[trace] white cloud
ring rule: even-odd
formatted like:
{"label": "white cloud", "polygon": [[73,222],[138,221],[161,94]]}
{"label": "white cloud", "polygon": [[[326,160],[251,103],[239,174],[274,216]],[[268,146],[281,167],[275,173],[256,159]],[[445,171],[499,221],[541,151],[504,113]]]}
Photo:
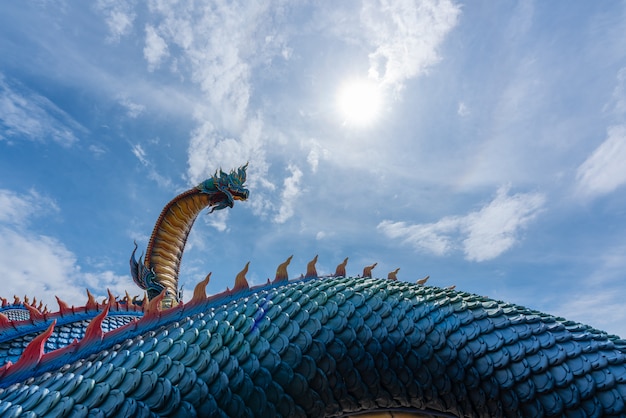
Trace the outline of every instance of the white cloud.
{"label": "white cloud", "polygon": [[459,6],[448,0],[430,0],[422,1],[404,0],[391,2],[379,0],[368,0],[363,2],[360,18],[363,27],[372,45],[376,47],[375,51],[369,55],[370,65],[369,72],[370,76],[387,84],[401,87],[404,81],[422,73],[430,66],[440,61],[436,50],[448,32],[456,25],[460,11]]}
{"label": "white cloud", "polygon": [[161,187],[165,189],[172,189],[172,183],[170,179],[162,175],[155,169],[155,165],[147,158],[146,153],[143,147],[139,144],[132,145],[131,151],[140,162],[148,171],[148,178],[154,181]]}
{"label": "white cloud", "polygon": [[56,310],[55,294],[70,304],[81,305],[86,301],[85,291],[81,284],[87,284],[97,295],[106,296],[106,286],[120,295],[130,282],[130,278],[126,276],[117,276],[109,271],[83,274],[77,263],[75,255],[65,247],[63,243],[52,237],[38,234],[28,228],[29,221],[34,217],[43,216],[51,211],[58,212],[58,208],[53,201],[33,191],[26,195],[20,195],[11,191],[0,189],[0,277],[4,278],[2,292],[3,297],[15,295],[22,297],[27,294],[31,299],[35,295],[52,310]]}
{"label": "white cloud", "polygon": [[55,202],[49,198],[41,195],[36,190],[31,190],[28,195],[19,195],[9,190],[4,189],[0,189],[0,222],[9,225],[23,226],[27,224],[31,217],[36,216],[40,216],[51,211],[58,213],[59,209]]}
{"label": "white cloud", "polygon": [[614,113],[619,116],[626,114],[626,67],[622,67],[619,71],[617,77],[617,84],[613,92],[612,97],[612,102],[604,108],[609,109],[611,106]]}
{"label": "white cloud", "polygon": [[210,216],[204,217],[205,223],[220,232],[223,232],[227,230],[227,223],[229,216],[229,211],[226,210],[214,211]]}
{"label": "white cloud", "polygon": [[126,0],[98,0],[96,7],[99,11],[103,13],[105,17],[105,21],[108,27],[110,34],[107,39],[111,42],[119,42],[122,37],[129,34],[132,30],[133,25],[136,15],[133,9],[133,2]]}
{"label": "white cloud", "polygon": [[457,110],[457,114],[461,117],[466,117],[470,115],[470,111],[466,104],[463,102],[459,102]]}
{"label": "white cloud", "polygon": [[221,119],[221,123],[230,131],[240,128],[246,119],[251,92],[250,79],[253,66],[259,64],[265,65],[275,57],[281,57],[286,47],[280,36],[274,36],[277,27],[273,25],[275,18],[275,3],[231,2],[209,6],[201,3],[184,5],[167,2],[151,2],[150,9],[156,21],[147,30],[155,41],[154,54],[144,54],[151,65],[158,64],[163,56],[164,48],[168,44],[177,46],[176,71],[190,72],[192,81],[198,84],[208,100],[211,108],[217,110],[213,116]]}
{"label": "white cloud", "polygon": [[127,111],[127,116],[133,119],[137,118],[142,113],[145,111],[145,106],[143,105],[132,102],[129,98],[121,96],[119,100],[120,105],[124,107]]}
{"label": "white cloud", "polygon": [[329,151],[321,146],[319,142],[313,139],[307,143],[303,144],[303,148],[308,148],[309,150],[307,157],[307,161],[313,173],[316,173],[319,163],[320,159],[327,159],[328,157]]}
{"label": "white cloud", "polygon": [[426,252],[439,256],[443,256],[461,248],[467,260],[480,262],[495,258],[508,250],[520,240],[520,233],[530,221],[534,219],[545,203],[545,197],[538,193],[521,193],[509,196],[507,187],[501,187],[494,199],[478,211],[472,212],[464,216],[457,216],[445,217],[435,223],[419,224],[410,225],[404,222],[396,222],[385,220],[378,225],[378,229],[392,239],[400,239],[405,243],[412,245],[419,252]]}
{"label": "white cloud", "polygon": [[[78,141],[74,132],[85,130],[62,110],[45,97],[16,85],[11,86],[0,72],[0,129],[0,140],[11,141],[12,138],[33,140],[43,142],[50,139],[64,146],[69,146]],[[24,91],[19,91],[18,87]]]}
{"label": "white cloud", "polygon": [[275,223],[283,223],[294,215],[294,206],[296,198],[300,195],[300,190],[299,186],[303,173],[298,167],[292,164],[289,164],[288,169],[291,173],[290,177],[285,178],[281,195],[281,205],[274,219]]}
{"label": "white cloud", "polygon": [[508,188],[503,187],[498,190],[496,198],[490,203],[479,211],[468,214],[464,219],[464,229],[467,236],[463,241],[463,245],[466,259],[474,261],[483,261],[495,258],[512,247],[519,239],[519,233],[529,222],[535,218],[545,203],[545,197],[541,194],[536,193],[518,194],[508,197]]}
{"label": "white cloud", "polygon": [[146,158],[146,154],[143,148],[140,144],[136,144],[132,146],[131,152],[138,158],[142,165],[146,166],[150,165],[149,164]]}
{"label": "white cloud", "polygon": [[154,27],[150,25],[146,25],[145,32],[146,32],[145,45],[143,52],[144,53],[144,57],[148,63],[148,70],[153,71],[159,67],[162,60],[169,55],[167,44],[163,38],[159,35]]}
{"label": "white cloud", "polygon": [[[123,296],[124,289],[132,288],[130,276],[119,276],[110,271],[83,273],[77,263],[76,256],[59,241],[52,237],[36,234],[30,231],[0,226],[0,276],[11,280],[3,280],[2,296],[15,295],[22,297],[27,294],[31,299],[35,296],[46,304],[53,311],[57,309],[55,295],[71,305],[82,306],[87,301],[85,287],[89,288],[97,297],[105,297],[107,287],[115,294]],[[133,293],[140,294],[138,289]]]}
{"label": "white cloud", "polygon": [[579,191],[585,196],[594,197],[607,194],[626,184],[626,170],[624,166],[626,159],[626,125],[613,126],[608,129],[607,138],[578,168],[576,177]]}

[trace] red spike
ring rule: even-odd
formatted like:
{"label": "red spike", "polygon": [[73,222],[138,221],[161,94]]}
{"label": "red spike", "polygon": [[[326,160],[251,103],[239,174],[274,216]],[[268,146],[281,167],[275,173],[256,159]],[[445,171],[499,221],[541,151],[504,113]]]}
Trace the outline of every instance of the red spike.
{"label": "red spike", "polygon": [[109,305],[106,305],[102,311],[102,312],[92,319],[85,331],[85,333],[81,343],[88,344],[95,342],[99,342],[103,339],[104,334],[101,327],[103,321],[108,314],[109,310]]}
{"label": "red spike", "polygon": [[107,288],[108,298],[108,305],[111,306],[115,306],[119,311],[119,303],[116,298],[111,292],[110,289]]}
{"label": "red spike", "polygon": [[27,309],[29,312],[31,321],[43,320],[45,319],[42,313],[36,308],[32,306],[31,306],[27,303],[23,304]]}
{"label": "red spike", "polygon": [[57,300],[59,307],[59,311],[61,315],[61,316],[65,316],[67,314],[71,314],[74,310],[68,306],[66,302],[62,301],[58,296],[54,296]]}
{"label": "red spike", "polygon": [[0,377],[3,377],[6,373],[13,365],[14,364],[10,361],[7,361],[5,364],[0,367]]}
{"label": "red spike", "polygon": [[248,271],[249,266],[250,262],[247,262],[244,268],[236,277],[234,286],[232,290],[234,292],[245,290],[249,289],[249,285],[245,276]]}
{"label": "red spike", "polygon": [[6,298],[0,297],[0,299],[2,302],[2,307],[8,306],[7,305],[8,303]]}
{"label": "red spike", "polygon": [[201,281],[195,286],[193,295],[190,304],[194,304],[203,302],[207,299],[206,292],[206,286],[208,285],[212,273],[209,273],[205,278],[205,279]]}
{"label": "red spike", "polygon": [[13,327],[13,321],[12,321],[5,315],[1,313],[0,314],[0,330],[5,329],[7,329]]}
{"label": "red spike", "polygon": [[38,364],[43,356],[45,344],[52,333],[56,324],[56,320],[54,320],[47,329],[47,330],[35,337],[26,347],[18,360],[13,367],[18,369],[23,368],[31,368]]}
{"label": "red spike", "polygon": [[17,295],[14,295],[14,303],[12,304],[17,305],[21,304],[21,301]]}
{"label": "red spike", "polygon": [[91,294],[89,290],[87,288],[87,293],[88,299],[86,304],[85,307],[86,310],[96,310],[98,309],[98,305],[96,299],[95,301],[95,297]]}

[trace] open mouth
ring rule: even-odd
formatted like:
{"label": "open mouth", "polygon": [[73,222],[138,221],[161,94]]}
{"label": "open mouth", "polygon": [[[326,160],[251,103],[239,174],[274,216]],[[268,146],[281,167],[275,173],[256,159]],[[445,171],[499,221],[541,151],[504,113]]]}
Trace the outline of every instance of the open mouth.
{"label": "open mouth", "polygon": [[240,191],[236,191],[232,192],[233,198],[233,199],[242,201],[247,199],[249,195],[249,191],[246,189],[244,189]]}

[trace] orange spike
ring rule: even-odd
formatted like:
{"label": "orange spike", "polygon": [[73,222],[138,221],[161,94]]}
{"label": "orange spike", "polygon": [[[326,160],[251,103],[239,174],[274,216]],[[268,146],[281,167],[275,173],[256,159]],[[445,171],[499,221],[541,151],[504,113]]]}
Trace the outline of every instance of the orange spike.
{"label": "orange spike", "polygon": [[307,265],[307,270],[305,276],[305,278],[317,278],[318,276],[316,268],[316,264],[318,259],[318,255],[316,255]]}
{"label": "orange spike", "polygon": [[24,299],[24,304],[30,304],[29,299],[25,294]]}
{"label": "orange spike", "polygon": [[287,258],[287,260],[279,265],[276,271],[276,275],[274,281],[275,282],[287,281],[288,279],[288,275],[287,268],[291,261],[293,257],[293,255],[292,255]]}
{"label": "orange spike", "polygon": [[82,341],[86,343],[97,342],[101,341],[104,335],[101,326],[104,319],[108,314],[109,310],[109,305],[105,305],[104,310],[91,320],[91,321],[87,327]]}
{"label": "orange spike", "polygon": [[21,301],[17,295],[14,295],[14,305],[22,304],[21,303]]}
{"label": "orange spike", "polygon": [[33,339],[26,347],[18,360],[13,367],[19,368],[23,366],[31,368],[38,364],[43,356],[45,344],[52,333],[56,324],[56,320],[54,320],[44,332]]}
{"label": "orange spike", "polygon": [[198,303],[206,301],[206,286],[208,285],[212,273],[208,273],[206,277],[195,286],[194,291],[192,298],[191,303]]}
{"label": "orange spike", "polygon": [[371,278],[372,276],[372,270],[376,267],[377,263],[377,262],[373,264],[364,268],[362,277],[365,278]]}
{"label": "orange spike", "polygon": [[428,280],[430,276],[428,275],[426,276],[422,279],[416,281],[418,282],[415,282],[419,285],[424,285]]}
{"label": "orange spike", "polygon": [[336,268],[335,277],[346,277],[346,266],[348,261],[348,257],[346,257],[343,262],[339,264]]}
{"label": "orange spike", "polygon": [[391,280],[397,281],[397,274],[400,269],[401,268],[397,268],[397,269],[393,271],[388,274],[388,279]]}
{"label": "orange spike", "polygon": [[98,304],[94,297],[87,288],[87,294],[88,298],[87,302],[85,306],[86,310],[97,310],[98,308]]}
{"label": "orange spike", "polygon": [[149,300],[147,304],[144,303],[145,306],[144,311],[144,317],[148,317],[155,316],[161,311],[161,301],[165,298],[167,290],[163,288],[163,291],[156,297],[151,300]]}
{"label": "orange spike", "polygon": [[119,303],[116,297],[111,293],[110,289],[107,288],[108,298],[108,306],[115,306],[119,311]]}
{"label": "orange spike", "polygon": [[454,290],[456,287],[456,285],[451,285],[447,287],[444,289],[450,290]]}
{"label": "orange spike", "polygon": [[249,289],[249,285],[247,280],[245,276],[248,271],[250,262],[247,262],[243,270],[236,275],[234,286],[232,290],[234,292],[242,290],[246,290]]}

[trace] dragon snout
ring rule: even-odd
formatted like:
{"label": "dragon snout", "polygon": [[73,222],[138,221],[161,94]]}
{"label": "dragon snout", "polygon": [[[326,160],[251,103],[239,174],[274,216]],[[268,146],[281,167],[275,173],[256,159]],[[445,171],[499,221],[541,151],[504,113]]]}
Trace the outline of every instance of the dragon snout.
{"label": "dragon snout", "polygon": [[241,190],[234,191],[233,196],[234,199],[237,200],[244,201],[242,200],[247,200],[249,196],[249,191],[246,189],[239,189]]}

